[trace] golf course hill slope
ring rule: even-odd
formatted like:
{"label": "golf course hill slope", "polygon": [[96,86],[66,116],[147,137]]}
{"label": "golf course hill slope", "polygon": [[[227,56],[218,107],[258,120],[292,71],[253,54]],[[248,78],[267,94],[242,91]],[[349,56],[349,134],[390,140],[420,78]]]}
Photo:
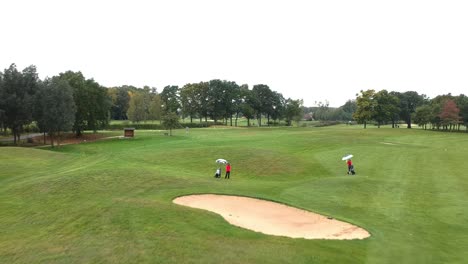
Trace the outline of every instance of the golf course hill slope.
{"label": "golf course hill slope", "polygon": [[296,208],[279,203],[258,199],[240,196],[205,194],[191,195],[178,197],[173,200],[174,203],[194,208],[207,210],[219,214],[231,224],[240,227],[270,235],[283,236],[294,238],[317,239],[334,239],[338,240],[353,239],[363,239],[370,236],[369,232],[357,226],[325,216]]}

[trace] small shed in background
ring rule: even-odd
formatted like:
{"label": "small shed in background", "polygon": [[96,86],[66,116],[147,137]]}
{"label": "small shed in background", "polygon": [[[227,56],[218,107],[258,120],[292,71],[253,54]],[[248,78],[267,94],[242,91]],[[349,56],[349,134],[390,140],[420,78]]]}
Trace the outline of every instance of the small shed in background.
{"label": "small shed in background", "polygon": [[130,137],[134,137],[134,134],[135,128],[124,128],[124,137],[128,138]]}

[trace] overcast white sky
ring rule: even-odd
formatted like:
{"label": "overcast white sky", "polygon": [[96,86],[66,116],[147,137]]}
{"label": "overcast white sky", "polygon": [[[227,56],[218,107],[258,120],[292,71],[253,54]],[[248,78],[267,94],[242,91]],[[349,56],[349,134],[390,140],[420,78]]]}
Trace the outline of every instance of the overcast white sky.
{"label": "overcast white sky", "polygon": [[271,0],[181,0],[153,1],[149,0],[115,1],[83,0],[77,1],[55,0],[0,0],[0,70],[15,62],[20,70],[31,64],[36,65],[41,78],[69,70],[80,71],[88,78],[93,78],[103,86],[118,86],[126,84],[141,87],[145,85],[157,87],[159,92],[168,84],[182,86],[186,83],[222,79],[252,86],[260,83],[269,85],[271,89],[294,99],[303,99],[306,106],[313,106],[315,101],[329,101],[331,106],[340,106],[361,90],[370,89],[396,91],[416,91],[432,97],[450,92],[456,95],[468,92],[468,1],[394,0],[390,1],[336,0],[310,1],[292,0],[277,1]]}

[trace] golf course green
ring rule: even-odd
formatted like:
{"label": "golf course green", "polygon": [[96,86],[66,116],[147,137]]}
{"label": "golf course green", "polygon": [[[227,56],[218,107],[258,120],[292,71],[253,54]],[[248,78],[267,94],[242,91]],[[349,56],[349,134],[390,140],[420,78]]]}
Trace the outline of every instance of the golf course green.
{"label": "golf course green", "polygon": [[[317,128],[208,128],[175,130],[172,136],[164,136],[164,131],[136,131],[133,139],[111,139],[64,146],[55,149],[45,148],[0,147],[0,263],[297,263],[464,263],[468,258],[468,134],[427,131],[420,129],[397,129],[341,125]],[[292,238],[268,235],[233,226],[216,213],[175,204],[171,201],[178,196],[206,193],[247,196],[278,202],[324,215],[362,227],[372,235],[368,238],[359,240],[332,240]],[[227,159],[232,165],[231,179],[214,179],[217,158]],[[356,176],[346,175],[346,164],[340,157],[352,153]]]}

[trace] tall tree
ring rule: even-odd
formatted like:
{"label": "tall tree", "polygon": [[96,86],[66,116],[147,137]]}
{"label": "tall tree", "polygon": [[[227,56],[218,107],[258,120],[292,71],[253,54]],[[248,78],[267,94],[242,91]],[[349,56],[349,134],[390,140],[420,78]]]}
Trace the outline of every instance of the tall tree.
{"label": "tall tree", "polygon": [[444,127],[450,131],[458,125],[460,121],[460,115],[459,117],[460,110],[457,106],[454,100],[447,100],[445,103],[439,116],[441,118],[441,122]]}
{"label": "tall tree", "polygon": [[374,94],[375,105],[373,115],[374,120],[377,121],[378,126],[380,129],[380,125],[386,122],[391,120],[395,113],[399,111],[399,99],[395,96],[389,93],[386,90],[382,90]]}
{"label": "tall tree", "polygon": [[88,101],[87,104],[87,109],[86,128],[94,131],[95,132],[99,129],[106,127],[109,123],[110,116],[109,116],[112,103],[110,98],[107,93],[107,90],[92,79],[88,79],[85,83],[86,87]]}
{"label": "tall tree", "polygon": [[226,116],[225,97],[226,90],[225,83],[218,79],[213,79],[215,80],[210,80],[209,85],[209,90],[207,103],[209,116],[213,119],[215,123]]}
{"label": "tall tree", "polygon": [[238,93],[234,100],[234,107],[235,121],[235,125],[237,128],[237,123],[239,116],[243,111],[243,109],[245,102],[247,94],[249,91],[248,85],[246,84],[242,84],[244,85],[238,86],[237,93]]}
{"label": "tall tree", "polygon": [[131,97],[129,107],[127,114],[129,118],[132,122],[139,123],[139,122],[147,120],[148,113],[146,108],[145,105],[145,94],[142,92],[137,92]]}
{"label": "tall tree", "polygon": [[61,132],[71,131],[75,120],[75,115],[76,109],[73,97],[73,90],[69,84],[64,80],[59,79],[57,76],[51,79],[47,79],[43,82],[39,91],[36,96],[37,107],[35,110],[38,126],[45,132],[47,132],[51,140],[51,145],[54,146],[54,137],[57,136],[57,146],[61,145],[59,140]]}
{"label": "tall tree", "polygon": [[404,119],[407,124],[407,128],[411,129],[411,117],[412,115],[415,111],[417,107],[423,104],[425,99],[425,95],[419,95],[417,92],[413,91],[408,91],[403,93],[397,94],[399,95],[400,105],[400,116]]}
{"label": "tall tree", "polygon": [[180,90],[180,99],[182,111],[182,115],[185,116],[189,116],[190,118],[190,123],[193,123],[193,119],[196,115],[197,111],[197,95],[196,84],[192,84],[191,83],[184,85]]}
{"label": "tall tree", "polygon": [[161,106],[162,102],[160,94],[154,93],[153,94],[151,98],[149,109],[149,114],[148,118],[151,120],[160,120],[161,123],[162,112],[162,110]]}
{"label": "tall tree", "polygon": [[128,119],[127,113],[129,106],[130,99],[129,90],[124,86],[121,87],[109,88],[108,92],[112,100],[111,114],[111,118],[115,120],[124,120]]}
{"label": "tall tree", "polygon": [[356,101],[357,107],[356,111],[353,115],[353,118],[359,122],[364,124],[364,128],[366,128],[367,122],[372,119],[372,118],[374,114],[374,110],[376,103],[374,99],[375,94],[375,90],[372,89],[364,91],[362,89],[360,92],[361,94],[357,96]]}
{"label": "tall tree", "polygon": [[200,124],[202,122],[202,118],[205,118],[205,122],[207,122],[207,118],[209,114],[209,108],[208,104],[210,91],[210,86],[209,82],[199,82],[201,83],[194,84],[195,89],[194,94],[195,92],[195,105],[198,116],[200,120]]}
{"label": "tall tree", "polygon": [[258,99],[252,91],[247,89],[242,91],[243,95],[242,112],[245,118],[247,118],[248,124],[249,127],[250,125],[250,120],[256,117],[257,115],[257,109],[256,109],[259,104]]}
{"label": "tall tree", "polygon": [[180,108],[179,95],[179,90],[178,86],[170,86],[171,85],[164,87],[164,88],[160,95],[162,100],[163,106],[163,111],[166,113],[172,112],[174,113],[178,113]]}
{"label": "tall tree", "polygon": [[427,124],[431,122],[431,118],[432,110],[430,105],[426,104],[427,105],[424,105],[417,107],[415,113],[414,122],[425,129],[427,129]]}
{"label": "tall tree", "polygon": [[39,78],[36,71],[36,67],[32,65],[26,68],[21,72],[18,71],[15,64],[11,64],[9,68],[4,70],[2,83],[0,91],[0,104],[3,109],[3,121],[5,126],[10,128],[14,136],[14,144],[16,144],[20,137],[24,125],[29,124],[33,118],[33,113],[34,95],[37,90]]}
{"label": "tall tree", "polygon": [[456,101],[457,105],[458,105],[460,110],[461,122],[465,127],[466,132],[468,132],[468,97],[463,94],[461,94],[457,97]]}
{"label": "tall tree", "polygon": [[273,92],[272,97],[272,110],[269,116],[270,117],[275,121],[281,119],[284,112],[286,101],[282,94],[277,92]]}
{"label": "tall tree", "polygon": [[69,71],[59,74],[59,78],[68,82],[73,89],[73,96],[76,107],[75,122],[73,126],[73,130],[76,134],[76,136],[80,136],[85,129],[90,129],[95,130],[103,127],[108,123],[111,104],[111,100],[105,89],[92,79],[86,80],[81,72],[76,72]]}
{"label": "tall tree", "polygon": [[252,91],[253,94],[256,98],[256,104],[252,105],[252,107],[256,110],[257,114],[257,117],[259,121],[259,126],[261,126],[261,122],[262,114],[266,115],[268,119],[273,111],[272,104],[273,97],[273,93],[270,88],[266,85],[262,84],[258,84],[253,86]]}
{"label": "tall tree", "polygon": [[240,89],[238,85],[234,82],[223,81],[224,89],[223,99],[224,109],[226,121],[226,123],[229,118],[230,124],[231,127],[232,125],[232,118],[234,114],[235,114],[237,109],[237,105],[235,104],[240,96]]}

